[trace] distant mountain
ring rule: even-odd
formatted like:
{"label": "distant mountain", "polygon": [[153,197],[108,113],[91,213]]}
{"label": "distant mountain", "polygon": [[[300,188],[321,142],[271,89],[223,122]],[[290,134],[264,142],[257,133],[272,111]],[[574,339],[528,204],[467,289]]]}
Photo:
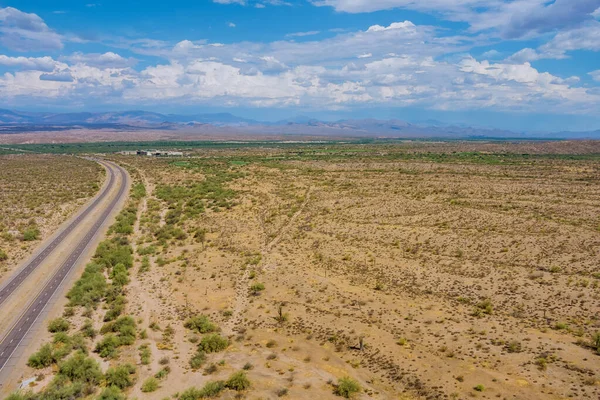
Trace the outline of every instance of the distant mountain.
{"label": "distant mountain", "polygon": [[89,112],[67,113],[24,112],[12,110],[0,109],[0,132],[52,131],[82,127],[98,129],[132,130],[139,129],[203,131],[225,129],[228,133],[237,132],[243,134],[336,136],[341,137],[411,138],[470,139],[526,139],[530,138],[551,139],[600,139],[600,131],[580,132],[546,132],[526,133],[495,129],[480,128],[459,124],[448,124],[434,120],[427,120],[416,123],[410,123],[402,120],[350,119],[327,122],[304,116],[299,116],[271,123],[236,116],[229,113],[213,113],[189,115],[165,114],[135,110],[131,111],[94,113]]}

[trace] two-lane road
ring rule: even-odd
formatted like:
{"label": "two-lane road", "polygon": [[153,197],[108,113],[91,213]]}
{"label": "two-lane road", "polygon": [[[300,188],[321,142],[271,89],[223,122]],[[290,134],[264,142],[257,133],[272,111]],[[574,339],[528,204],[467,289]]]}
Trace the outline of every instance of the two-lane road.
{"label": "two-lane road", "polygon": [[[27,307],[20,317],[0,343],[0,372],[5,367],[13,355],[52,297],[57,291],[62,283],[77,263],[78,260],[83,253],[115,209],[125,196],[127,187],[128,178],[126,172],[120,167],[112,163],[109,164],[109,171],[112,167],[121,175],[119,192],[117,194],[83,237],[74,247],[66,259],[34,299]],[[116,180],[111,170],[110,185],[114,185]]]}

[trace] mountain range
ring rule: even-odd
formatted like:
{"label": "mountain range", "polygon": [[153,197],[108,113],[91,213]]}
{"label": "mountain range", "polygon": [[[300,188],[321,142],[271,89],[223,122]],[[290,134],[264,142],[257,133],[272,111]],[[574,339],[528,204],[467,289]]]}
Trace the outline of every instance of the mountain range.
{"label": "mountain range", "polygon": [[448,124],[433,120],[428,120],[421,123],[410,123],[402,120],[350,119],[335,121],[322,121],[304,116],[273,122],[267,122],[239,117],[229,113],[218,113],[189,115],[165,114],[142,111],[57,113],[39,112],[30,112],[0,109],[0,132],[4,133],[34,131],[47,131],[83,128],[136,130],[143,129],[172,130],[218,130],[225,129],[243,134],[304,135],[348,137],[413,138],[470,139],[502,138],[527,139],[537,138],[542,139],[600,139],[600,131],[574,132],[522,132]]}

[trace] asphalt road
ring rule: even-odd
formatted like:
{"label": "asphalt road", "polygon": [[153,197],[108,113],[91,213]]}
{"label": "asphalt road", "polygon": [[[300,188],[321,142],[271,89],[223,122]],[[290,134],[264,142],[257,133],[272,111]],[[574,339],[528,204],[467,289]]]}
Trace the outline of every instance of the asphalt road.
{"label": "asphalt road", "polygon": [[[5,337],[0,344],[0,371],[2,370],[33,325],[61,284],[75,265],[78,259],[100,229],[118,203],[123,197],[126,190],[126,173],[121,167],[111,164],[117,169],[122,177],[122,183],[117,195],[94,223],[90,229],[74,248],[68,257],[27,308]],[[114,182],[114,176],[111,175],[111,182]]]}
{"label": "asphalt road", "polygon": [[111,168],[108,168],[110,176],[108,184],[99,196],[82,212],[57,236],[38,253],[38,255],[22,267],[20,271],[10,278],[0,289],[0,307],[9,297],[26,279],[50,254],[81,222],[107,195],[110,191],[114,184],[114,174]]}

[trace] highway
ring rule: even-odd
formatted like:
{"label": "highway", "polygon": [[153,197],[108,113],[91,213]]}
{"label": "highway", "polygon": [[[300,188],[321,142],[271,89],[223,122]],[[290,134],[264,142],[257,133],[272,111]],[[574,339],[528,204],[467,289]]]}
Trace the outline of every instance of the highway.
{"label": "highway", "polygon": [[[117,194],[83,237],[71,251],[67,258],[48,281],[32,302],[26,306],[25,310],[0,343],[0,372],[3,369],[38,318],[52,297],[77,263],[79,258],[125,195],[127,187],[127,176],[125,171],[117,165],[112,163],[106,163],[111,175],[107,189],[109,189],[100,195],[105,197],[115,183],[116,180],[111,167],[117,170],[121,177],[121,185]],[[86,210],[88,214],[93,207],[91,206]],[[97,200],[93,204],[97,204]],[[44,253],[45,249],[40,255]]]}
{"label": "highway", "polygon": [[37,256],[30,260],[0,288],[0,307],[9,297],[27,278],[50,254],[81,222],[107,195],[110,191],[114,184],[115,178],[112,169],[107,167],[110,175],[108,183],[94,201],[85,208],[68,226],[39,252]]}

